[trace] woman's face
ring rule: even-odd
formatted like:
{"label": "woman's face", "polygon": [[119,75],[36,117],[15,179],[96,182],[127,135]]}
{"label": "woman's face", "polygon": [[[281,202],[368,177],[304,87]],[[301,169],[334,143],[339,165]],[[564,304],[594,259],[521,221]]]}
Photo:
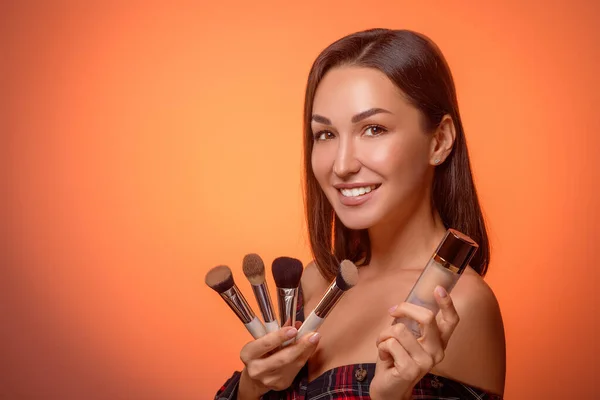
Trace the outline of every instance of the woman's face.
{"label": "woman's face", "polygon": [[318,182],[343,224],[350,229],[367,229],[382,223],[393,223],[396,218],[411,212],[424,201],[429,201],[427,188],[431,183],[433,169],[431,165],[432,136],[424,133],[421,112],[409,103],[401,92],[386,75],[376,69],[360,67],[340,67],[330,70],[322,79],[315,94],[311,127],[314,137],[314,144],[312,152],[312,169]]}

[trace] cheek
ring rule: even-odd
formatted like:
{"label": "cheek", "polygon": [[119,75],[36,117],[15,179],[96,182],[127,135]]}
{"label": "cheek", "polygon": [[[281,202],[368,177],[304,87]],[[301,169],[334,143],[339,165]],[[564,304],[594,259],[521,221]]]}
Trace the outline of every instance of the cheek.
{"label": "cheek", "polygon": [[373,170],[378,171],[385,177],[390,180],[399,180],[408,183],[422,178],[428,166],[428,149],[426,140],[415,140],[411,141],[401,140],[389,140],[391,141],[379,143],[377,146],[372,146],[368,151],[367,158],[370,166]]}
{"label": "cheek", "polygon": [[324,146],[319,145],[314,147],[313,148],[311,156],[311,164],[312,170],[318,182],[322,185],[328,176],[331,169],[332,161],[329,156],[329,152],[327,150]]}

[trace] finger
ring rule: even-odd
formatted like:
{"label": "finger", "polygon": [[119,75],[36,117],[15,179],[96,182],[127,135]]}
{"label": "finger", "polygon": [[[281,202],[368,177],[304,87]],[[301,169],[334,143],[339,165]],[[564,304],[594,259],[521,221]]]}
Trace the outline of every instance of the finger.
{"label": "finger", "polygon": [[321,336],[318,332],[314,332],[303,336],[300,340],[297,340],[294,346],[290,348],[290,354],[292,358],[305,361],[314,351],[317,346]]}
{"label": "finger", "polygon": [[[411,381],[417,378],[420,374],[421,369],[405,348],[394,338],[389,338],[378,346],[380,359],[382,357],[388,357],[387,360],[382,359],[382,363],[389,368],[394,367],[396,370],[395,376],[401,379]],[[391,355],[392,360],[388,359]]]}
{"label": "finger", "polygon": [[440,315],[439,324],[438,324],[442,342],[445,349],[450,337],[454,331],[460,320],[458,313],[451,298],[443,287],[437,286],[434,292],[434,296],[440,308]]}
{"label": "finger", "polygon": [[403,319],[407,318],[415,321],[420,325],[422,338],[428,336],[437,337],[440,335],[438,327],[435,318],[435,314],[430,310],[424,307],[405,302],[402,303],[396,308],[390,311],[390,315],[398,319]]}
{"label": "finger", "polygon": [[295,363],[300,366],[305,364],[308,359],[314,352],[320,340],[320,334],[315,332],[315,333],[305,335],[299,341],[287,346],[278,352],[268,358],[269,364],[268,370],[272,372],[290,364]]}
{"label": "finger", "polygon": [[281,344],[297,335],[297,329],[292,327],[284,327],[279,330],[268,334],[245,345],[242,349],[240,356],[241,360],[247,365],[250,361],[258,359],[269,353],[269,352],[278,348]]}
{"label": "finger", "polygon": [[415,319],[419,318],[423,321],[428,317],[424,317],[426,316],[411,318],[406,314],[398,312],[399,313],[394,315],[402,315],[393,324],[381,332],[376,341],[376,345],[390,338],[397,337],[395,330],[397,325],[401,325],[401,329],[407,328],[412,333],[415,340],[422,336],[420,335],[416,336],[411,329],[415,329],[414,328],[412,323],[414,318],[416,324],[413,325],[421,324]]}
{"label": "finger", "polygon": [[[378,343],[377,347],[378,351],[378,362],[380,361],[388,368],[392,366],[393,366],[394,360],[393,356],[388,348],[389,345],[385,343],[387,341],[385,340],[381,341],[383,342]],[[386,340],[392,339],[393,341],[393,338],[389,338]]]}
{"label": "finger", "polygon": [[376,341],[376,346],[379,346],[380,343],[386,340],[395,336],[393,330],[395,326],[396,325],[391,325],[382,331],[378,337]]}
{"label": "finger", "polygon": [[302,325],[302,321],[296,321],[295,324],[296,329],[299,329]]}
{"label": "finger", "polygon": [[[442,361],[444,357],[445,342],[443,340],[435,316],[431,310],[423,307],[408,303],[403,303],[391,313],[401,319],[409,318],[417,322],[420,327],[421,335],[418,340],[423,349],[430,355],[436,364]],[[425,359],[426,365],[429,361]]]}
{"label": "finger", "polygon": [[437,348],[435,344],[431,345],[432,351],[428,349],[428,344],[424,343],[423,339],[417,339],[411,330],[402,323],[398,323],[393,326],[391,332],[394,338],[406,351],[413,360],[420,366],[423,371],[429,371],[436,362],[434,355],[435,356],[438,351],[442,351],[442,356],[444,355],[438,340]]}

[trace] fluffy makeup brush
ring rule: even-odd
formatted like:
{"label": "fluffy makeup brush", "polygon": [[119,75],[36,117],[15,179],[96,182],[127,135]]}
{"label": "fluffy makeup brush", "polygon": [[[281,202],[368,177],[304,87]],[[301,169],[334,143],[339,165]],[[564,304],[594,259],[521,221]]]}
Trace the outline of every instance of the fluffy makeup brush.
{"label": "fluffy makeup brush", "polygon": [[298,293],[298,289],[303,270],[303,265],[301,261],[297,259],[288,257],[277,257],[272,264],[272,272],[277,288],[280,322],[281,327],[289,320],[291,321],[291,327],[295,325],[296,308]]}
{"label": "fluffy makeup brush", "polygon": [[265,328],[261,321],[257,318],[244,297],[235,284],[232,273],[229,267],[224,265],[220,265],[209,270],[205,277],[205,283],[220,295],[235,313],[255,339],[262,337],[266,334]]}
{"label": "fluffy makeup brush", "polygon": [[267,333],[277,331],[279,327],[274,310],[268,288],[265,281],[265,268],[264,263],[259,255],[252,253],[245,256],[243,260],[243,271],[250,283],[252,287],[257,303],[258,304],[265,323]]}
{"label": "fluffy makeup brush", "polygon": [[343,295],[346,292],[356,285],[358,281],[358,270],[354,263],[348,260],[341,261],[341,263],[339,271],[335,279],[331,284],[322,298],[315,308],[306,319],[300,328],[296,337],[298,339],[310,332],[314,332],[321,326],[325,319]]}

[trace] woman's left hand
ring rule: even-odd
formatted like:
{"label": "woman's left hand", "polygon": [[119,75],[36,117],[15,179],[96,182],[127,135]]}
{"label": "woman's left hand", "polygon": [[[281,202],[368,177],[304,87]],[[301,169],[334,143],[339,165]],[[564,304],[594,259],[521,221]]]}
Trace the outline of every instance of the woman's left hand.
{"label": "woman's left hand", "polygon": [[387,328],[381,333],[377,341],[378,353],[375,374],[370,386],[371,399],[381,400],[410,399],[413,388],[417,382],[437,364],[443,360],[448,341],[459,321],[459,317],[451,299],[444,289],[438,286],[434,295],[441,312],[437,321],[435,315],[428,309],[405,302],[394,308],[390,309],[390,315],[395,318],[407,317],[416,321],[420,324],[422,335],[419,339],[402,323],[398,323]]}

